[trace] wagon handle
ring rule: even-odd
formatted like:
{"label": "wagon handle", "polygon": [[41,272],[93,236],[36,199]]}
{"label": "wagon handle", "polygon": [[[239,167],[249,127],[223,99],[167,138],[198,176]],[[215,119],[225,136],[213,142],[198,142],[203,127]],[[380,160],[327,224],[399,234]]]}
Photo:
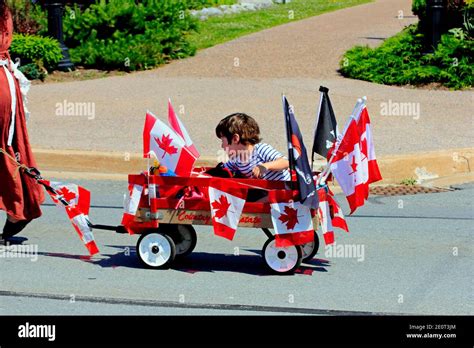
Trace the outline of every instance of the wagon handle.
{"label": "wagon handle", "polygon": [[120,234],[124,234],[128,233],[124,226],[122,225],[115,226],[109,225],[93,224],[88,221],[89,227],[91,227],[93,229],[98,229],[102,230],[115,231],[115,232]]}

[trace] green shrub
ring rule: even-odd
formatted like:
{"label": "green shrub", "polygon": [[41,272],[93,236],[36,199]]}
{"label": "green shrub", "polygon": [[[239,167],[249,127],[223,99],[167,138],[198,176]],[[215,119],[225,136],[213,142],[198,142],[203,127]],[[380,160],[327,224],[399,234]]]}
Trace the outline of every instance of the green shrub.
{"label": "green shrub", "polygon": [[46,78],[47,74],[45,70],[40,68],[37,64],[33,63],[30,63],[19,67],[19,70],[22,71],[25,76],[30,80],[39,80],[44,81],[45,77]]}
{"label": "green shrub", "polygon": [[464,37],[455,30],[443,35],[435,52],[431,54],[423,54],[423,35],[419,33],[417,26],[412,25],[393,37],[388,39],[380,46],[374,49],[368,47],[357,46],[346,52],[340,64],[340,72],[347,77],[390,85],[421,85],[435,82],[454,89],[473,87],[474,65],[474,42]]}
{"label": "green shrub", "polygon": [[[173,59],[183,58],[195,54],[196,49],[188,41],[188,34],[197,29],[197,20],[189,15],[187,9],[199,9],[205,7],[236,3],[236,0],[148,0],[137,2],[126,0],[98,0],[86,7],[75,5],[66,8],[63,20],[65,45],[68,46],[72,62],[78,65],[106,70],[118,69],[131,71],[151,68]],[[47,36],[47,14],[40,6],[36,6],[32,12],[32,17],[40,25],[39,34]]]}
{"label": "green shrub", "polygon": [[65,44],[69,47],[71,58],[74,63],[88,67],[92,67],[104,70],[112,69],[127,70],[138,70],[150,68],[173,59],[181,58],[195,54],[195,48],[188,43],[187,36],[191,31],[196,30],[197,20],[191,17],[187,11],[186,1],[166,0],[145,0],[138,3],[126,0],[101,0],[81,11],[77,5],[66,8],[64,19],[64,32]]}
{"label": "green shrub", "polygon": [[29,79],[44,79],[46,73],[45,70],[49,71],[54,69],[62,58],[62,52],[58,41],[54,39],[42,37],[34,35],[14,34],[10,49],[10,53],[13,60],[20,59],[20,70],[22,70]]}
{"label": "green shrub", "polygon": [[12,15],[13,24],[15,33],[28,34],[35,34],[39,31],[40,26],[35,17],[35,6],[31,5],[31,0],[6,0]]}

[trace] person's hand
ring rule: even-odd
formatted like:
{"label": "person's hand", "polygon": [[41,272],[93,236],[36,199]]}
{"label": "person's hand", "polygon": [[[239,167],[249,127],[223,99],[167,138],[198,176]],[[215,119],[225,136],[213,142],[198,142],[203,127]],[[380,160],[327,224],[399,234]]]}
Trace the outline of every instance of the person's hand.
{"label": "person's hand", "polygon": [[252,171],[253,176],[256,178],[262,178],[265,173],[266,173],[267,169],[265,166],[260,164],[260,165],[255,166]]}

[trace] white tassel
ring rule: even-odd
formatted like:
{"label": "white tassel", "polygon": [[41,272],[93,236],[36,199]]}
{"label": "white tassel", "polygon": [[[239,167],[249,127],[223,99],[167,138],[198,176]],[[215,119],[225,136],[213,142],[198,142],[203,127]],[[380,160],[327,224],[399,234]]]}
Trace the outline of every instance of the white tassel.
{"label": "white tassel", "polygon": [[18,69],[19,63],[19,61],[16,65],[15,63],[11,62],[11,64],[14,76],[16,77],[19,82],[20,89],[22,97],[26,121],[28,122],[28,121],[30,117],[30,113],[27,107],[28,102],[27,95],[29,92],[31,85],[31,81],[27,79],[25,75]]}

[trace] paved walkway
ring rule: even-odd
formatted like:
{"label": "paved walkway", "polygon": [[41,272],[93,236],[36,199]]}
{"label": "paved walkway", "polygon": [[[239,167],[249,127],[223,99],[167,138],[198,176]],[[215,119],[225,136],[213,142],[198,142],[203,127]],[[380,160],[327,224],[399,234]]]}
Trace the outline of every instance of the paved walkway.
{"label": "paved walkway", "polygon": [[[378,45],[381,40],[397,33],[405,26],[417,20],[410,12],[411,0],[378,0],[372,3],[349,8],[266,30],[199,52],[196,56],[150,71],[103,79],[33,86],[30,98],[31,119],[29,127],[32,144],[36,148],[93,150],[127,152],[140,152],[142,148],[141,134],[145,112],[149,109],[166,120],[166,100],[171,97],[176,109],[184,112],[182,118],[203,155],[214,156],[220,145],[214,134],[214,127],[221,118],[233,112],[242,111],[254,116],[261,125],[263,139],[285,152],[284,126],[280,94],[285,93],[294,106],[307,146],[311,146],[312,136],[319,97],[318,86],[324,85],[330,88],[330,94],[341,128],[358,97],[366,95],[374,129],[377,153],[381,155],[465,147],[472,147],[474,138],[472,110],[474,95],[472,91],[457,91],[427,90],[385,86],[343,78],[337,72],[339,60],[344,52],[356,44]],[[56,115],[57,105],[66,102],[94,102],[96,117]],[[408,116],[382,116],[383,107],[394,103],[413,103],[420,108],[419,118],[415,113]],[[403,12],[404,19],[397,18]]]}

